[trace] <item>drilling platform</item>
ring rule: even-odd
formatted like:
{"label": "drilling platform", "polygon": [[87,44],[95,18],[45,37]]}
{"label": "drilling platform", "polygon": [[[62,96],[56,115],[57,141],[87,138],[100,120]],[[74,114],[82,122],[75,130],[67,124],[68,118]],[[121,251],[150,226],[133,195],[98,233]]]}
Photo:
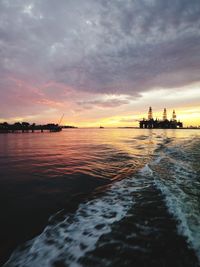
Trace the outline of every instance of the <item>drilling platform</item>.
{"label": "drilling platform", "polygon": [[183,123],[179,121],[177,121],[177,119],[176,115],[175,110],[173,110],[172,117],[169,121],[167,117],[167,111],[164,107],[163,116],[162,120],[156,119],[153,118],[153,114],[152,107],[149,107],[148,115],[148,119],[143,118],[143,120],[139,121],[139,127],[142,128],[155,128],[166,129],[170,129],[183,128]]}

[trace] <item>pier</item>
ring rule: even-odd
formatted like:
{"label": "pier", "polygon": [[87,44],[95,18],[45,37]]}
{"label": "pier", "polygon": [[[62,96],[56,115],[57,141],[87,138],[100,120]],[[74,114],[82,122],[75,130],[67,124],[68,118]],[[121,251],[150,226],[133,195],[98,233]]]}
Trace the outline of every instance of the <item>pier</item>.
{"label": "pier", "polygon": [[0,133],[19,133],[19,132],[23,133],[27,133],[32,132],[32,133],[37,132],[46,132],[44,131],[53,132],[58,132],[62,131],[62,127],[57,124],[51,124],[53,123],[42,125],[36,125],[35,123],[31,124],[27,122],[21,122],[23,123],[17,122],[13,124],[9,124],[6,122],[3,123],[0,123]]}

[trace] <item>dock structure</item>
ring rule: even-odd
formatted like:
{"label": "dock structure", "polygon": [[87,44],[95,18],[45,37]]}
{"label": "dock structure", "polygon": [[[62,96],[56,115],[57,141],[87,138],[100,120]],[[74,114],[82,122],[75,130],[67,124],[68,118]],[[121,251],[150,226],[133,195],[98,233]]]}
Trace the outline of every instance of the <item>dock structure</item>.
{"label": "dock structure", "polygon": [[13,124],[9,124],[6,122],[3,123],[0,123],[0,133],[20,133],[18,132],[25,133],[32,132],[32,133],[40,131],[41,132],[47,131],[50,132],[60,132],[62,129],[62,127],[57,124],[51,124],[53,123],[42,125],[36,125],[35,123],[31,124],[30,124],[27,122],[21,122],[23,123],[17,122]]}
{"label": "dock structure", "polygon": [[153,128],[170,129],[183,128],[183,123],[179,121],[177,121],[175,110],[173,110],[172,117],[169,121],[167,117],[167,111],[164,107],[163,116],[162,120],[156,119],[153,118],[153,114],[152,107],[149,107],[148,115],[148,119],[143,118],[143,119],[139,121],[139,127],[142,128]]}

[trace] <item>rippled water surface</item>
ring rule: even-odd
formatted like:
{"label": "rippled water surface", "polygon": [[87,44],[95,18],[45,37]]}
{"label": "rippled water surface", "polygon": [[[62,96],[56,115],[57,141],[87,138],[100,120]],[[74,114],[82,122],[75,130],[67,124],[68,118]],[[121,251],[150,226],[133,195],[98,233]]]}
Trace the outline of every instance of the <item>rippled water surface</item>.
{"label": "rippled water surface", "polygon": [[35,267],[42,266],[153,266],[199,266],[200,252],[200,135],[198,130],[99,129],[68,129],[60,133],[0,134],[0,206],[1,210],[0,233],[0,257],[2,263],[6,262],[5,266]]}

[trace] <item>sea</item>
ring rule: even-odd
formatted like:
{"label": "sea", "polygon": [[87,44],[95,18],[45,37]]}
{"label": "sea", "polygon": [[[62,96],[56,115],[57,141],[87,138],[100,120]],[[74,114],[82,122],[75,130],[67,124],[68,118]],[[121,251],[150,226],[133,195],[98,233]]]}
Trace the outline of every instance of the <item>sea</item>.
{"label": "sea", "polygon": [[117,267],[123,266],[130,267],[195,267],[200,266],[200,130],[190,129],[128,129],[124,128],[84,129],[66,129],[60,132],[0,134],[0,258],[1,266],[6,267]]}

